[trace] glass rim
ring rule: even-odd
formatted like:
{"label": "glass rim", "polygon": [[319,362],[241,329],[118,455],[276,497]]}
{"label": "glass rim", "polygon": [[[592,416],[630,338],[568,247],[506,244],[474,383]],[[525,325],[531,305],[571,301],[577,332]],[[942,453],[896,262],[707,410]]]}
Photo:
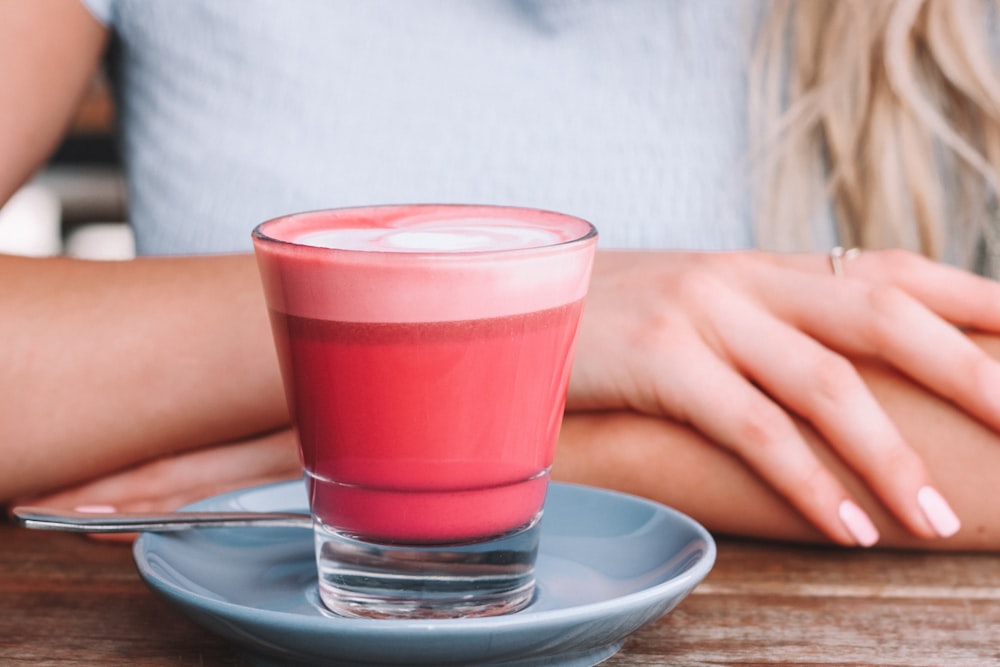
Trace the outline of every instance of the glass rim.
{"label": "glass rim", "polygon": [[[554,249],[569,245],[581,244],[598,236],[598,230],[594,224],[578,216],[548,209],[517,205],[453,203],[415,203],[404,204],[351,205],[347,206],[311,209],[281,215],[259,222],[251,232],[252,240],[296,249],[300,252],[367,254],[383,256],[395,256],[419,258],[485,256],[499,254],[529,253]],[[585,232],[572,238],[552,243],[511,248],[471,250],[377,250],[338,248],[301,243],[277,238],[264,232],[264,228],[285,220],[323,214],[345,213],[352,211],[373,211],[391,209],[448,209],[452,210],[467,209],[482,209],[496,211],[521,211],[573,220],[586,226]]]}

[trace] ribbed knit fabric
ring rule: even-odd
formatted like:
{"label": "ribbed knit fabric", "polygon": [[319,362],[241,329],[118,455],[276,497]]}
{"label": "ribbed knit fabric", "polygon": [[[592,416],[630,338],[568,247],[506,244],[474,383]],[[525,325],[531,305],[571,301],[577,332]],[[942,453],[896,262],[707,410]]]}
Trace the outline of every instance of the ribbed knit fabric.
{"label": "ribbed knit fabric", "polygon": [[141,254],[162,254],[248,250],[252,226],[265,219],[294,211],[353,205],[419,202],[498,203],[548,208],[582,216],[598,226],[603,247],[725,249],[753,245],[746,182],[746,64],[762,0],[84,0],[96,17],[111,26],[121,40],[119,115],[129,184],[130,217]]}

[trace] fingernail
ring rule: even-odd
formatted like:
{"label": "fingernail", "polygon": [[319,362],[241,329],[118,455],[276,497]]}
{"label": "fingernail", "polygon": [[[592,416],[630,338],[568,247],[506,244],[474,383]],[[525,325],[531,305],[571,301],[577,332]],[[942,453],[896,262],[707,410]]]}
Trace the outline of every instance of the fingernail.
{"label": "fingernail", "polygon": [[875,544],[879,538],[879,532],[866,513],[853,501],[845,499],[841,503],[838,511],[840,519],[855,540],[860,546],[869,547]]}
{"label": "fingernail", "polygon": [[110,505],[91,504],[89,505],[80,505],[75,507],[73,511],[84,513],[91,513],[104,514],[113,513],[117,511],[115,507]]}
{"label": "fingernail", "polygon": [[927,519],[937,534],[942,537],[949,537],[957,533],[961,526],[961,522],[950,506],[937,490],[929,486],[923,486],[918,493],[918,503]]}

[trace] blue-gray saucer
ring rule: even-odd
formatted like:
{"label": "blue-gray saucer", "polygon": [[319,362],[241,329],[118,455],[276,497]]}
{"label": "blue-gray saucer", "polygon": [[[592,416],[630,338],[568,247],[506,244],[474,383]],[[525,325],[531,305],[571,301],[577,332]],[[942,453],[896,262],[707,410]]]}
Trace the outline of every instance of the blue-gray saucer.
{"label": "blue-gray saucer", "polygon": [[[533,603],[518,613],[498,617],[449,620],[371,620],[334,617],[319,603],[311,531],[276,528],[204,529],[165,534],[144,534],[135,542],[134,557],[140,574],[148,585],[205,627],[237,644],[251,662],[263,665],[334,665],[338,666],[413,665],[504,665],[522,667],[591,666],[617,653],[627,635],[671,610],[707,575],[715,560],[716,548],[712,537],[701,525],[679,512],[637,497],[588,487],[551,483],[546,501],[536,575],[538,589]],[[289,482],[232,492],[196,503],[189,510],[305,511],[307,502],[303,483]]]}

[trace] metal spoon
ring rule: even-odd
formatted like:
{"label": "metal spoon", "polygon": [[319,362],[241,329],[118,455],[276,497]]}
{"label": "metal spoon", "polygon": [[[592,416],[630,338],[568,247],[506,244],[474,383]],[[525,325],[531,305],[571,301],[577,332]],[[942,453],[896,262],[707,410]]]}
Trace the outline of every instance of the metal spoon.
{"label": "metal spoon", "polygon": [[197,528],[240,527],[251,526],[312,528],[312,520],[309,514],[284,512],[177,512],[161,513],[81,512],[29,506],[19,506],[12,509],[12,514],[18,524],[27,528],[86,533],[168,532]]}

